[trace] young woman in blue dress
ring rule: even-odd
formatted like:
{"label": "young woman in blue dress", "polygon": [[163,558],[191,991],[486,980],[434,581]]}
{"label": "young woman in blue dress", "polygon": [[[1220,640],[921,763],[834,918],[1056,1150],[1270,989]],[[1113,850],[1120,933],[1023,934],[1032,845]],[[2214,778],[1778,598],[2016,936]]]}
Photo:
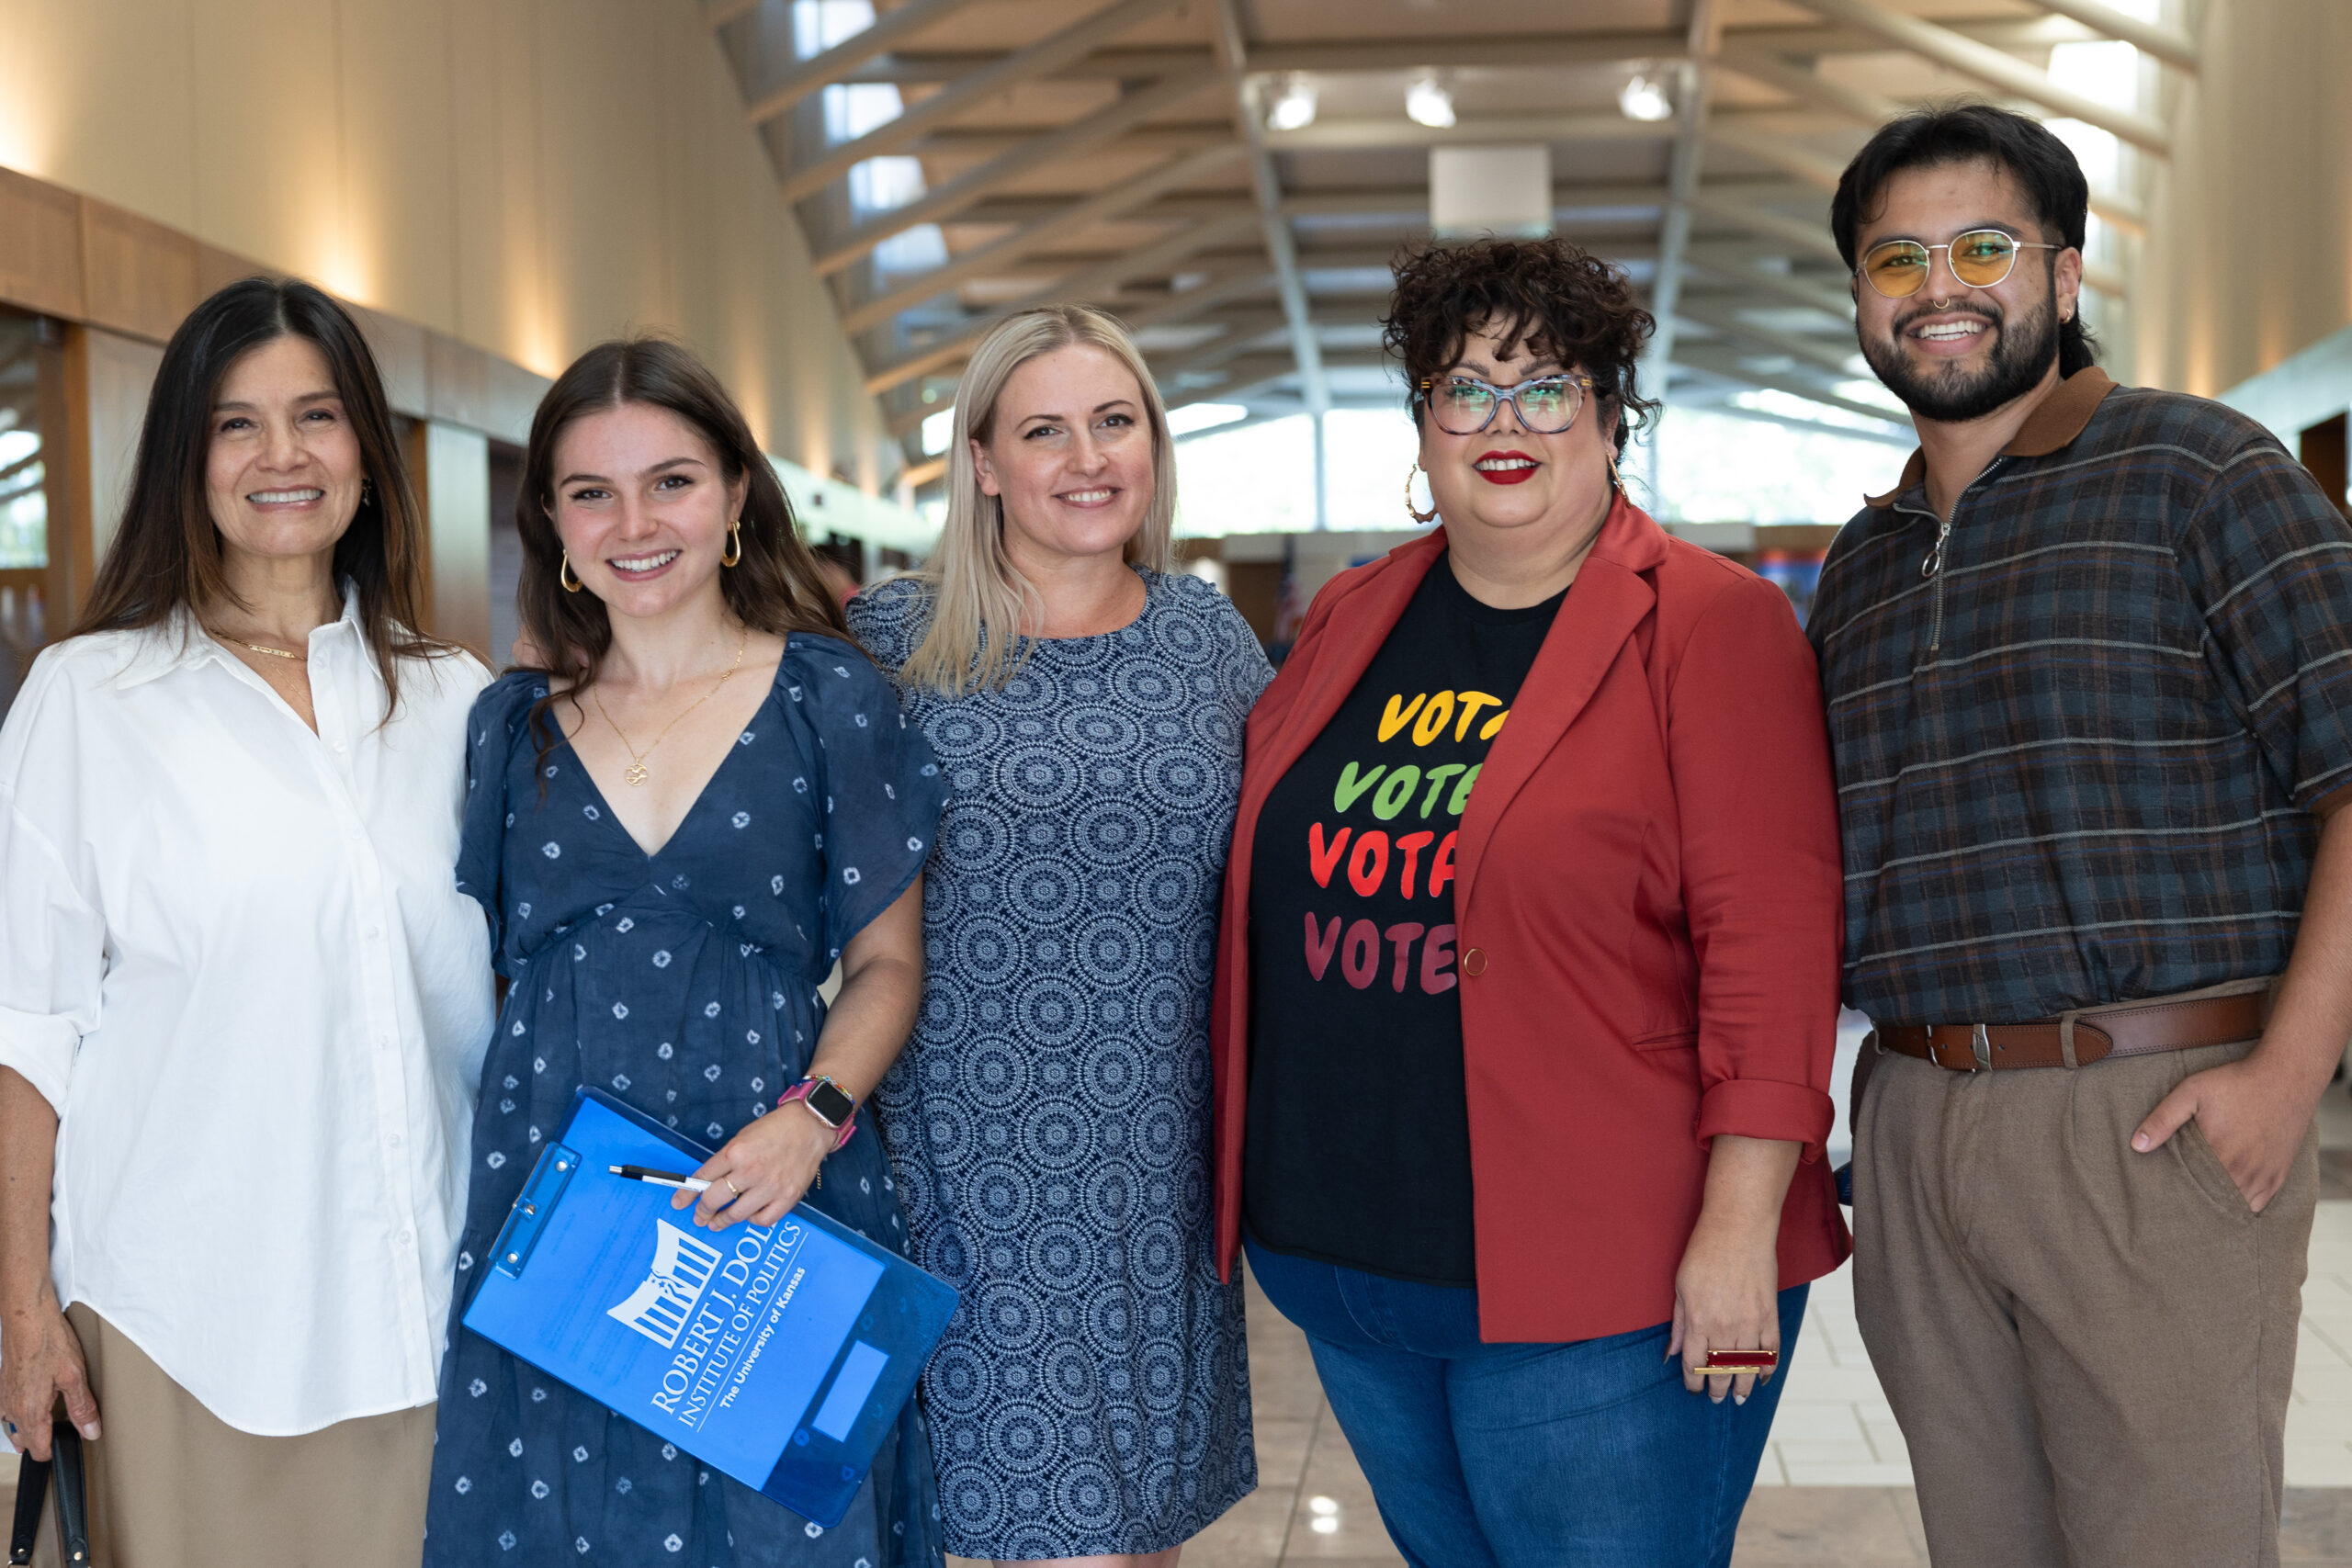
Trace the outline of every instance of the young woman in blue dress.
{"label": "young woman in blue dress", "polygon": [[1011,316],[978,344],[959,387],[943,540],[924,572],[880,585],[850,606],[851,626],[897,677],[956,794],[924,887],[930,977],[915,1037],[876,1100],[907,1206],[916,1259],[962,1290],[965,1301],[923,1378],[948,1550],[962,1557],[1118,1568],[1172,1568],[1182,1547],[1256,1485],[1239,1285],[1216,1279],[1209,1204],[1207,1013],[1217,897],[1240,778],[1242,724],[1272,671],[1251,630],[1222,592],[1173,567],[1174,453],[1162,402],[1127,333],[1099,311],[1067,305]]}
{"label": "young woman in blue dress", "polygon": [[[920,875],[944,804],[944,780],[880,672],[851,642],[775,475],[720,384],[683,348],[657,339],[593,348],[554,384],[535,418],[518,504],[524,637],[546,669],[511,672],[482,694],[470,721],[471,773],[458,882],[488,912],[507,990],[481,1083],[428,1517],[426,1568],[608,1561],[757,1568],[787,1562],[864,1568],[938,1564],[929,1450],[911,1408],[841,1526],[820,1530],[460,1326],[473,1281],[540,1148],[561,1129],[579,1086],[594,1085],[718,1152],[698,1168],[710,1190],[675,1201],[710,1230],[773,1223],[802,1198],[876,1240],[902,1247],[903,1225],[877,1139],[848,1119],[848,1141],[820,1107],[862,1102],[896,1057],[913,1022],[922,983]],[[844,978],[830,1010],[817,990],[838,959]]]}

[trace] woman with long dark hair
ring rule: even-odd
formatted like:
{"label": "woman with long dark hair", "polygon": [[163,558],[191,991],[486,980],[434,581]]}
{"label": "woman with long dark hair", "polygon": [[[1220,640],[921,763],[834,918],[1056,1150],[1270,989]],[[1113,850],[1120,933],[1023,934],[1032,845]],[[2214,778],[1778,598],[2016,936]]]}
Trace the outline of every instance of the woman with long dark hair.
{"label": "woman with long dark hair", "polygon": [[[471,724],[471,779],[458,884],[488,911],[508,992],[483,1074],[454,1310],[462,1309],[544,1141],[561,1129],[580,1086],[595,1086],[713,1148],[695,1224],[774,1224],[800,1197],[879,1242],[903,1247],[903,1224],[878,1142],[854,1116],[911,1029],[922,984],[921,873],[944,805],[944,780],[881,674],[853,644],[775,474],[718,379],[677,344],[641,338],[593,348],[560,378],[537,411],[517,502],[524,640],[548,670],[510,672],[481,695]],[[434,1470],[426,1562],[431,1566],[681,1562],[703,1568],[808,1562],[874,1568],[939,1563],[928,1446],[910,1406],[842,1525],[821,1531],[483,1339],[453,1325]],[[844,979],[829,1010],[818,989],[838,959]]]}
{"label": "woman with long dark hair", "polygon": [[488,675],[476,660],[418,633],[420,525],[375,363],[349,315],[309,284],[253,278],[200,304],[166,346],[146,414],[129,503],[74,635],[42,654],[0,733],[0,1409],[19,1446],[45,1457],[56,1402],[89,1441],[96,1560],[149,1567],[251,1562],[413,1565],[421,1538],[471,1085],[493,1013],[483,924],[447,874],[459,838],[465,716]]}

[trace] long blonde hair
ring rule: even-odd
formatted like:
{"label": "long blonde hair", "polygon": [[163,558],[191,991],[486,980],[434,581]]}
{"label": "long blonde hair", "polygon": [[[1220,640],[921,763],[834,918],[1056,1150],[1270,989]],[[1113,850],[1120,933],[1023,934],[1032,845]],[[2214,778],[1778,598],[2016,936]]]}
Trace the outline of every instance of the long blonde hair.
{"label": "long blonde hair", "polygon": [[899,673],[906,683],[953,697],[1002,686],[1020,669],[1030,645],[1021,629],[1044,604],[1036,589],[1014,567],[1004,546],[1002,502],[981,490],[970,444],[989,442],[1003,388],[1019,367],[1040,355],[1075,345],[1093,346],[1113,355],[1135,376],[1152,441],[1154,494],[1142,525],[1122,551],[1128,563],[1162,573],[1172,570],[1172,535],[1177,487],[1173,445],[1163,401],[1140,353],[1124,325],[1104,312],[1080,305],[1057,305],[1016,313],[992,328],[973,354],[958,386],[948,458],[948,510],[940,540],[919,576],[929,592],[931,613],[926,632]]}

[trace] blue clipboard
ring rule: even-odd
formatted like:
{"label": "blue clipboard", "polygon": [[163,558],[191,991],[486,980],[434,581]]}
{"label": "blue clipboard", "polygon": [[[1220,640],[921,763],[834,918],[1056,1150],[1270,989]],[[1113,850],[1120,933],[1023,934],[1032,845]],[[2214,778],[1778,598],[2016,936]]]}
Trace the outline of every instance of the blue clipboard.
{"label": "blue clipboard", "polygon": [[610,1175],[612,1164],[693,1169],[710,1153],[598,1089],[582,1088],[565,1129],[539,1157],[501,1234],[462,1325],[819,1526],[838,1526],[957,1304],[952,1287],[803,1203],[771,1228],[741,1225],[713,1234],[671,1207],[672,1190]]}

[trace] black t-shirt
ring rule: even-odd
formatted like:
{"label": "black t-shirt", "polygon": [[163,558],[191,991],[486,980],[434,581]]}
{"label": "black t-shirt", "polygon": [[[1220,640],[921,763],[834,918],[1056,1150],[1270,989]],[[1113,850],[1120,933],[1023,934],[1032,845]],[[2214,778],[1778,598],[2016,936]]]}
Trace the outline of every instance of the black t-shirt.
{"label": "black t-shirt", "polygon": [[1471,598],[1441,557],[1335,717],[1272,789],[1255,830],[1250,892],[1252,1001],[1244,1185],[1245,1217],[1253,1238],[1272,1249],[1403,1279],[1453,1285],[1475,1284],[1472,1189],[1452,882],[1458,825],[1481,766],[1566,595],[1526,609],[1497,610]]}

